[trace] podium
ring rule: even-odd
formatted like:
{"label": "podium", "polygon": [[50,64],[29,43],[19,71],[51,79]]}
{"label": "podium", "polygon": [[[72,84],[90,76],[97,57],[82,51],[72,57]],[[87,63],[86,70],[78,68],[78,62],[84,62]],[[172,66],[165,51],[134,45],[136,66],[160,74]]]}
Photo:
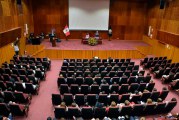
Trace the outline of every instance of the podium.
{"label": "podium", "polygon": [[52,43],[52,47],[56,47],[56,39],[53,38],[51,42]]}

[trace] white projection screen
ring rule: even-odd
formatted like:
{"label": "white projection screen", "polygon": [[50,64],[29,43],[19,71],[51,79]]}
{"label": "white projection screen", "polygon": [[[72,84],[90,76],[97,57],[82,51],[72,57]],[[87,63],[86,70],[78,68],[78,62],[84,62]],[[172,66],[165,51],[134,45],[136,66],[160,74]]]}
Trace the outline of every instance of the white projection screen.
{"label": "white projection screen", "polygon": [[110,0],[69,0],[69,29],[72,30],[108,30],[109,14],[109,12]]}

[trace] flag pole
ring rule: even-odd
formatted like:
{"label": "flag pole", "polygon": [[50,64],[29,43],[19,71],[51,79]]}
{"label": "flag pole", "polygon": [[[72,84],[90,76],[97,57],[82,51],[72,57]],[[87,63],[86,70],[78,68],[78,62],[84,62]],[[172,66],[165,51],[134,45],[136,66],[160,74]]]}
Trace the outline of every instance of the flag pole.
{"label": "flag pole", "polygon": [[68,41],[68,36],[64,37],[66,38],[66,41]]}

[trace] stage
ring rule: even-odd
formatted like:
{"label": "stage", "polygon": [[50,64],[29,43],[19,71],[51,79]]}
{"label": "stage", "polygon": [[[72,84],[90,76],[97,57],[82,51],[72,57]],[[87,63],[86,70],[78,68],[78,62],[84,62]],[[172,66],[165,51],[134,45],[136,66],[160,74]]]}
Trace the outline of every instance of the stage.
{"label": "stage", "polygon": [[49,49],[64,50],[136,50],[138,46],[150,46],[144,42],[135,40],[110,40],[112,41],[107,40],[103,40],[102,44],[99,44],[95,46],[89,46],[91,45],[81,43],[81,40],[80,39],[70,40],[66,41],[68,40],[63,40],[60,42],[56,42],[57,46],[56,47],[52,47],[52,46],[51,42],[47,39],[45,39],[41,44],[45,46],[45,49]]}
{"label": "stage", "polygon": [[73,58],[78,58],[82,59],[86,58],[89,59],[95,56],[97,56],[101,58],[101,59],[108,58],[109,56],[113,58],[134,58],[140,59],[138,58],[143,58],[147,55],[145,53],[150,50],[150,45],[142,41],[132,40],[113,40],[109,41],[107,40],[103,40],[102,44],[99,44],[95,46],[91,46],[87,44],[83,44],[80,39],[72,40],[71,39],[67,41],[68,40],[62,40],[61,42],[57,42],[56,45],[58,46],[54,47],[53,48],[51,42],[47,39],[46,39],[42,41],[41,45],[28,45],[27,44],[26,49],[29,53],[33,53],[33,56],[40,57],[48,57],[52,59],[56,59]]}

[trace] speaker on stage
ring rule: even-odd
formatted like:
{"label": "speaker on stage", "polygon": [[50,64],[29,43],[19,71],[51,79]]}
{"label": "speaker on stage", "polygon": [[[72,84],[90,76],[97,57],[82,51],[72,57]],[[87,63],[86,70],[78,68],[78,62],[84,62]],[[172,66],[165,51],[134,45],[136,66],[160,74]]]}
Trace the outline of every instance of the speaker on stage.
{"label": "speaker on stage", "polygon": [[160,0],[160,9],[164,9],[165,5],[166,0],[165,2],[165,0]]}

